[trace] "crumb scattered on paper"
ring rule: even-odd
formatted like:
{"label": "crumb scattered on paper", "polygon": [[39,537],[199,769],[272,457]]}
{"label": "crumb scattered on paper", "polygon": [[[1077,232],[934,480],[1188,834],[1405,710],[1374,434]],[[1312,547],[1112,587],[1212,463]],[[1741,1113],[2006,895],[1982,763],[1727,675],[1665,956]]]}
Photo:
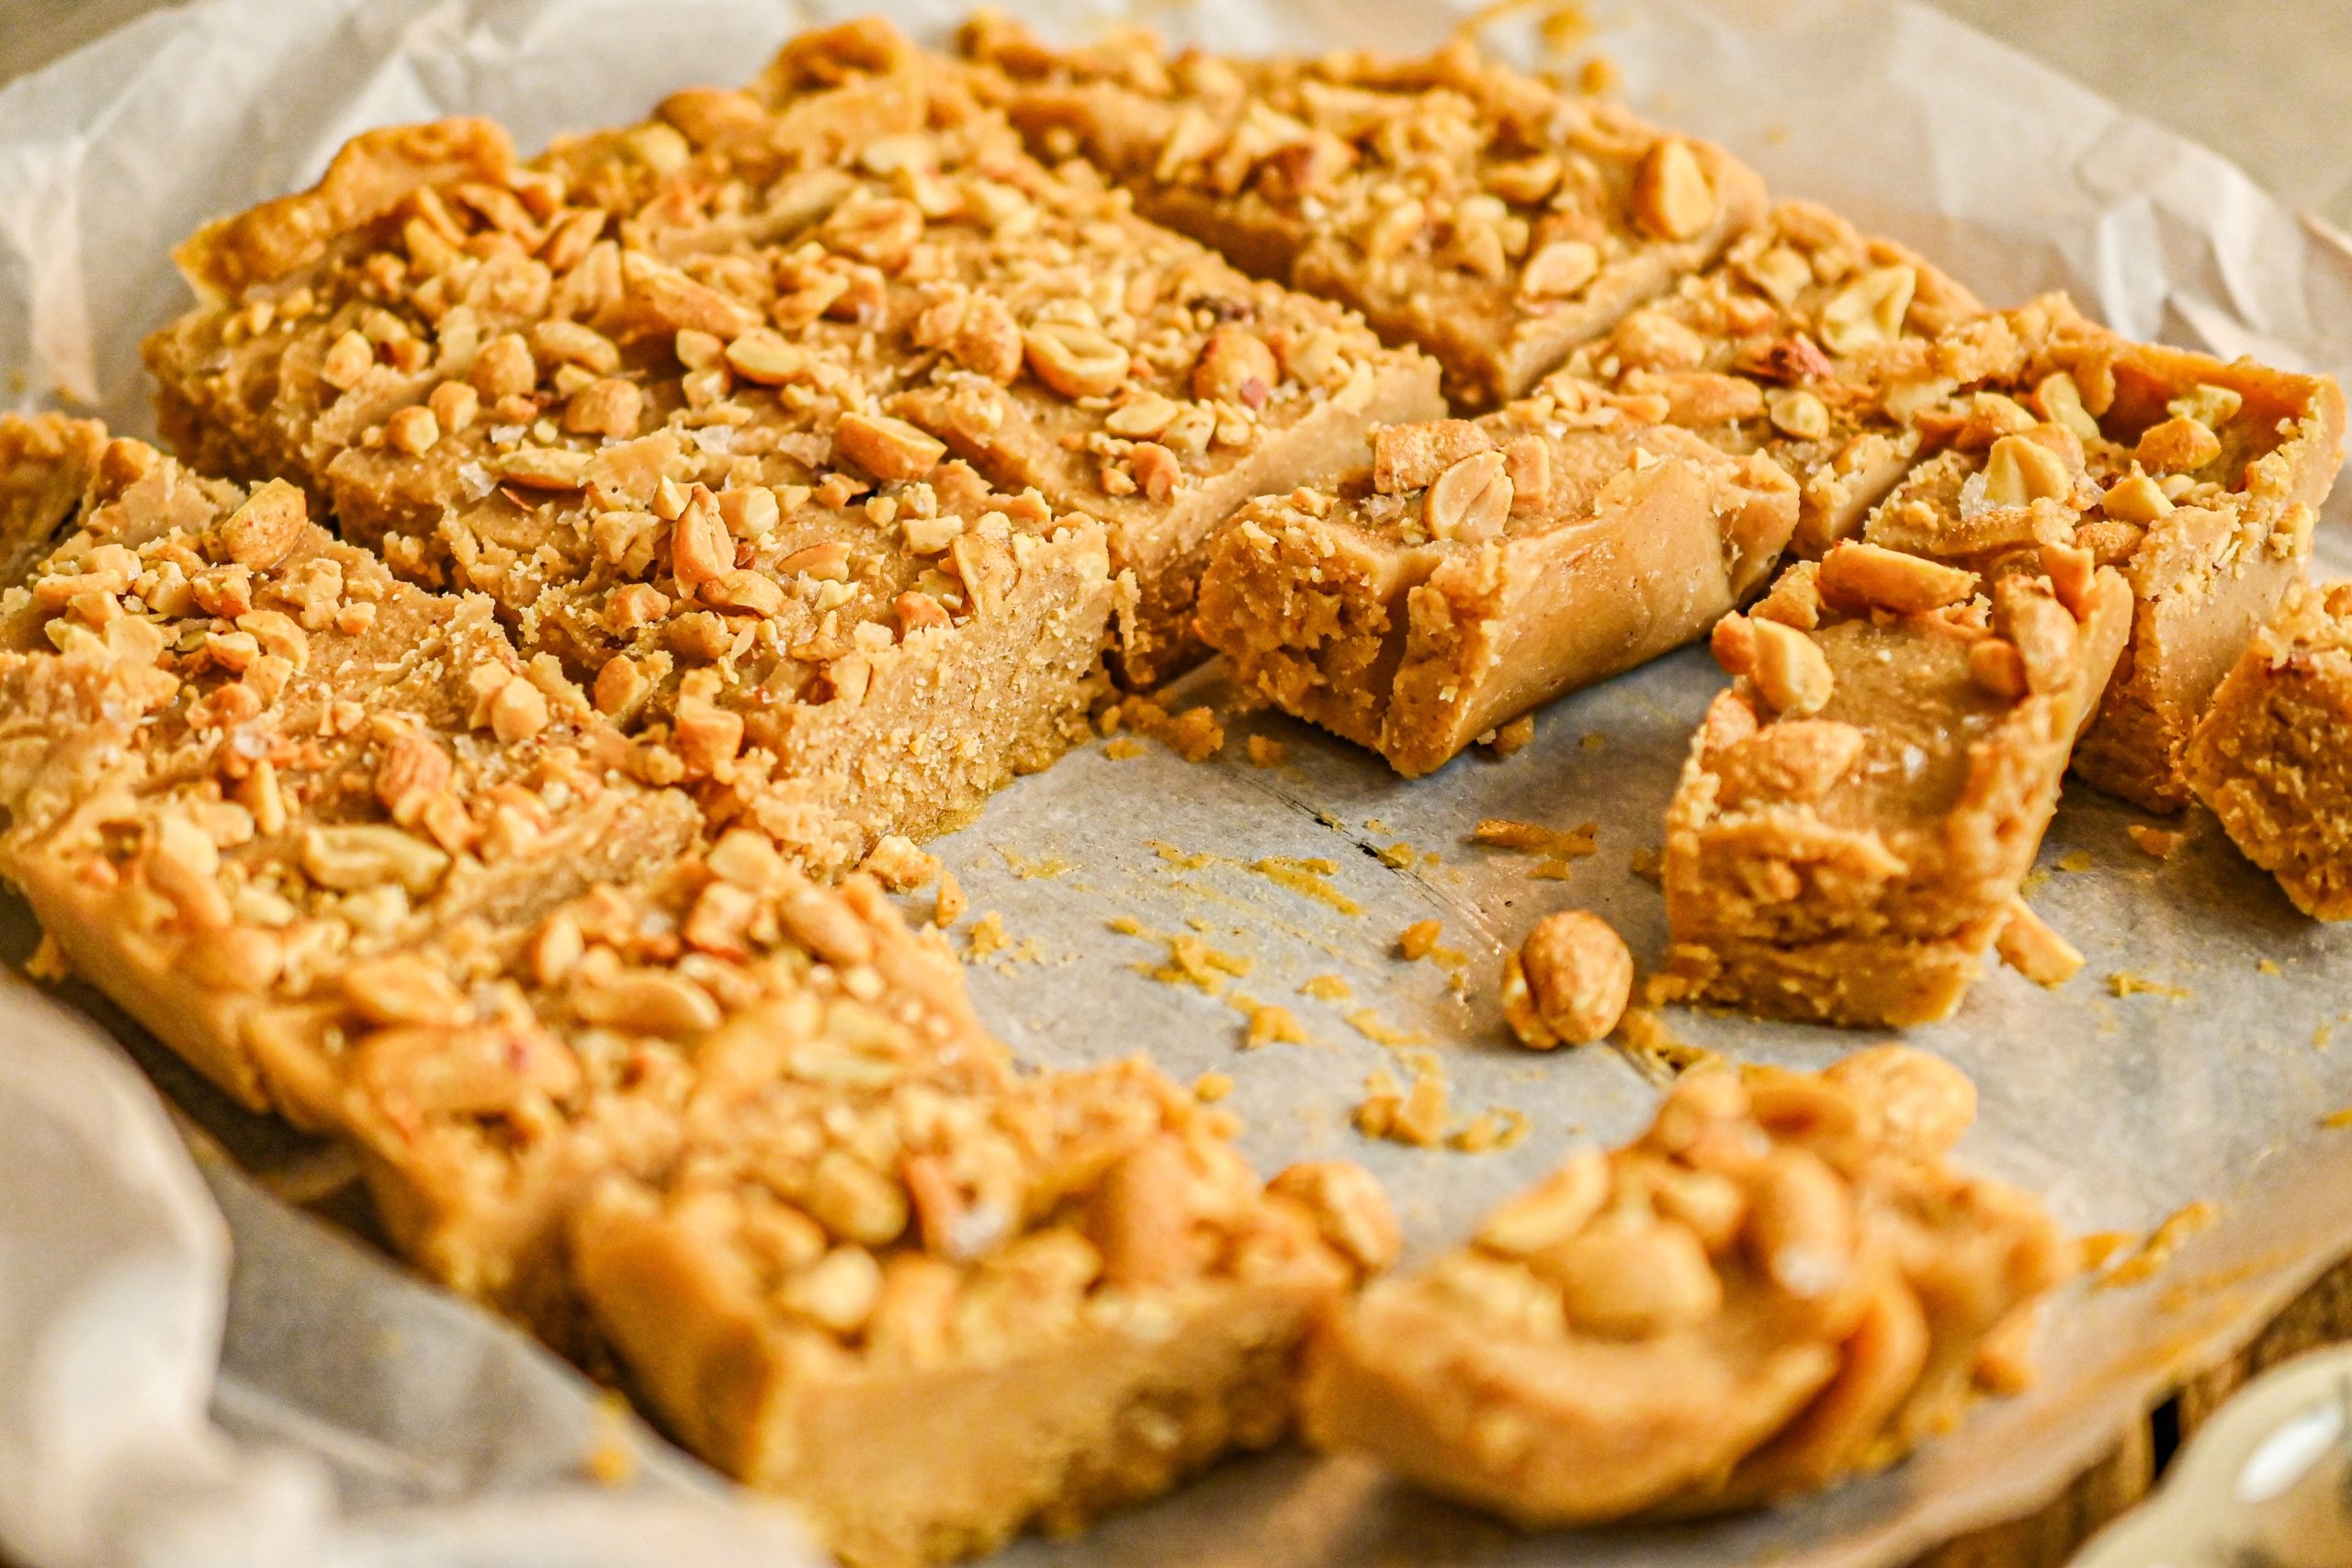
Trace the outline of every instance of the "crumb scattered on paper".
{"label": "crumb scattered on paper", "polygon": [[1361,913],[1361,906],[1342,893],[1329,880],[1339,871],[1336,862],[1314,857],[1264,857],[1251,863],[1249,869],[1278,886],[1325,904],[1341,915],[1352,917]]}
{"label": "crumb scattered on paper", "polygon": [[1300,993],[1317,1000],[1333,1003],[1351,999],[1352,989],[1343,976],[1334,974],[1312,976],[1299,987]]}
{"label": "crumb scattered on paper", "polygon": [[2187,834],[2181,830],[2160,829],[2142,824],[2131,824],[2127,829],[2127,833],[2136,846],[2146,854],[2160,860],[2168,859],[2186,841]]}
{"label": "crumb scattered on paper", "polygon": [[968,909],[968,900],[954,873],[942,869],[933,918],[933,924],[943,929],[956,923]]}
{"label": "crumb scattered on paper", "polygon": [[2152,995],[2174,1001],[2192,999],[2194,994],[2191,989],[2158,980],[2129,971],[2118,971],[2109,974],[2108,984],[2111,994],[2120,998],[2139,995]]}
{"label": "crumb scattered on paper", "polygon": [[2182,1243],[2211,1226],[2221,1214],[2218,1204],[2201,1201],[2184,1206],[2162,1221],[2132,1253],[2093,1281],[2096,1289],[2118,1288],[2143,1282],[2163,1269]]}
{"label": "crumb scattered on paper", "polygon": [[1479,737],[1478,743],[1497,759],[1507,758],[1524,749],[1534,738],[1534,721],[1532,715],[1521,716]]}
{"label": "crumb scattered on paper", "polygon": [[991,909],[983,913],[975,922],[967,934],[967,961],[977,962],[1006,950],[1011,944],[1000,911]]}
{"label": "crumb scattered on paper", "polygon": [[1356,1125],[1366,1136],[1423,1148],[1438,1148],[1443,1140],[1449,1092],[1445,1082],[1432,1063],[1417,1066],[1410,1088],[1401,1088],[1387,1069],[1376,1069],[1367,1077],[1364,1098],[1356,1110]]}
{"label": "crumb scattered on paper", "polygon": [[1390,1047],[1419,1046],[1428,1043],[1428,1037],[1418,1030],[1401,1029],[1386,1023],[1372,1009],[1358,1009],[1344,1015],[1345,1021],[1361,1035],[1376,1043]]}
{"label": "crumb scattered on paper", "polygon": [[637,1475],[640,1457],[628,1429],[631,1417],[628,1403],[619,1393],[607,1390],[599,1393],[594,1403],[591,1443],[582,1463],[586,1476],[598,1486],[616,1489],[628,1485]]}
{"label": "crumb scattered on paper", "polygon": [[1108,740],[1103,749],[1103,755],[1114,761],[1129,760],[1143,754],[1145,749],[1142,744],[1130,737],[1120,736]]}
{"label": "crumb scattered on paper", "polygon": [[2089,871],[2094,863],[2093,857],[2086,851],[2077,850],[2065,852],[2058,857],[2055,863],[2058,870],[2071,874],[2078,874]]}
{"label": "crumb scattered on paper", "polygon": [[1056,854],[1050,853],[1035,858],[1029,858],[1012,849],[1001,847],[998,852],[1013,875],[1023,880],[1057,879],[1075,869],[1072,863]]}
{"label": "crumb scattered on paper", "polygon": [[1252,734],[1246,740],[1246,752],[1248,760],[1254,767],[1268,768],[1278,766],[1285,760],[1287,749],[1283,743],[1261,735]]}
{"label": "crumb scattered on paper", "polygon": [[1193,1091],[1196,1099],[1204,1103],[1213,1103],[1224,1100],[1233,1091],[1234,1081],[1230,1075],[1210,1070],[1200,1075],[1193,1083]]}

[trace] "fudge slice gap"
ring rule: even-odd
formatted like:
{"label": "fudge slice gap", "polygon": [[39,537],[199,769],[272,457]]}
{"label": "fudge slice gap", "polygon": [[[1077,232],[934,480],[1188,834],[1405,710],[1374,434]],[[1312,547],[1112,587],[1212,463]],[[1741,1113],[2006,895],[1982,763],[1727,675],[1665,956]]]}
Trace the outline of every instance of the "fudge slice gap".
{"label": "fudge slice gap", "polygon": [[1290,712],[1375,750],[1407,777],[1430,773],[1482,735],[1554,696],[1616,673],[1699,637],[1766,581],[1796,520],[1795,485],[1769,461],[1731,458],[1679,427],[1638,423],[1600,397],[1581,407],[1542,394],[1480,419],[1388,426],[1374,435],[1373,466],[1329,491],[1306,489],[1252,503],[1220,539],[1203,581],[1199,626],[1244,684]]}
{"label": "fudge slice gap", "polygon": [[1238,60],[1189,50],[1170,59],[1148,32],[1126,28],[1086,48],[1052,51],[1002,15],[983,11],[964,28],[962,51],[991,76],[1013,119],[1045,156],[1084,155],[1132,190],[1142,213],[1222,251],[1246,269],[1356,308],[1391,342],[1417,344],[1445,365],[1450,397],[1475,412],[1523,396],[1572,349],[1712,260],[1765,212],[1762,181],[1718,147],[1648,127],[1626,112],[1487,61],[1465,39],[1413,61],[1345,51],[1309,59]]}
{"label": "fudge slice gap", "polygon": [[1305,1396],[1305,1430],[1319,1447],[1365,1454],[1417,1483],[1532,1528],[1743,1508],[1884,1467],[1957,1420],[1977,1391],[2020,1387],[2038,1302],[2073,1271],[2072,1250],[2031,1196],[1952,1169],[1945,1157],[1974,1116],[1974,1088],[1948,1063],[1907,1047],[1859,1052],[1815,1076],[1770,1067],[1702,1066],[1677,1081],[1645,1134],[1609,1155],[1589,1149],[1486,1218],[1474,1239],[1414,1276],[1373,1286],[1317,1345]]}
{"label": "fudge slice gap", "polygon": [[2273,874],[2297,908],[2317,919],[2352,919],[2352,583],[2339,581],[2322,587],[2306,583],[2291,589],[2272,622],[2259,632],[2223,682],[2192,736],[2185,759],[2188,780],[2247,859]]}

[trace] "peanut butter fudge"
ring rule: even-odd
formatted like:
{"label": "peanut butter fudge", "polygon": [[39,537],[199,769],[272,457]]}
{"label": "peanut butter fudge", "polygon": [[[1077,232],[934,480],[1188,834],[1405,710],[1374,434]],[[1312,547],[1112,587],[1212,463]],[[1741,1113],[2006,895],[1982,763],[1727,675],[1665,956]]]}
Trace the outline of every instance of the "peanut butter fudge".
{"label": "peanut butter fudge", "polygon": [[1226,1122],[1139,1060],[960,1094],[877,1073],[816,1090],[787,1077],[701,1129],[662,1181],[610,1184],[576,1218],[572,1242],[588,1302],[643,1389],[685,1442],[728,1472],[800,1504],[830,1547],[855,1568],[918,1563],[988,1551],[1029,1524],[1068,1531],[1109,1507],[1160,1492],[1230,1447],[1264,1447],[1289,1427],[1299,1345],[1358,1277],[1388,1262],[1396,1236],[1376,1187],[1354,1166],[1293,1167],[1263,1188],[1226,1144]]}
{"label": "peanut butter fudge", "polygon": [[1389,426],[1374,434],[1373,466],[1332,490],[1306,489],[1251,503],[1220,539],[1202,583],[1202,636],[1228,657],[1238,681],[1286,710],[1376,750],[1407,777],[1430,773],[1482,735],[1553,696],[1624,670],[1699,637],[1767,580],[1796,520],[1795,485],[1766,459],[1731,457],[1674,425],[1640,423],[1599,396],[1575,406],[1545,393],[1480,419]]}
{"label": "peanut butter fudge", "polygon": [[2016,467],[2064,478],[2069,497],[2097,496],[2071,431],[2050,425],[1995,441],[1987,471],[1992,510],[1930,513],[1923,497],[1897,495],[1880,511],[1941,524],[1945,559],[1854,540],[1790,570],[1752,613],[1719,624],[1713,645],[1736,682],[1709,707],[1668,812],[1664,873],[1671,942],[1662,994],[1735,1006],[1758,1015],[1856,1025],[1924,1023],[1951,1013],[2006,923],[2050,819],[2076,738],[2094,713],[2132,625],[2132,595],[2121,575],[2065,537],[2036,546],[2033,528],[2075,529],[2077,513],[2064,502],[2005,506]]}
{"label": "peanut butter fudge", "polygon": [[2071,1273],[2071,1249],[2030,1196],[1951,1169],[1945,1157],[1974,1116],[1974,1089],[1956,1069],[1922,1052],[1887,1045],[1847,1058],[1818,1076],[1767,1067],[1693,1069],[1673,1087],[1646,1134],[1613,1154],[1587,1151],[1487,1218],[1473,1241],[1414,1277],[1373,1286],[1317,1348],[1305,1396],[1305,1429],[1319,1446],[1367,1454],[1417,1483],[1531,1527],[1741,1508],[1884,1467],[1959,1418],[1976,1391],[2017,1386],[2038,1300]]}
{"label": "peanut butter fudge", "polygon": [[1815,203],[1788,202],[1774,207],[1769,221],[1736,239],[1723,260],[1630,314],[1609,335],[1577,348],[1560,374],[1604,387],[1646,416],[1682,424],[1737,455],[1762,451],[1789,471],[1801,486],[1802,508],[1792,544],[1811,558],[1853,531],[1922,452],[1915,413],[1990,370],[1970,337],[1934,341],[1983,309],[1972,294],[1921,257],[1891,241],[1866,235]]}
{"label": "peanut butter fudge", "polygon": [[2324,920],[2352,919],[2352,583],[2335,582],[2324,588],[2305,583],[2291,590],[2273,621],[2258,632],[2197,727],[2185,756],[2188,780],[2248,859],[2274,874],[2297,908]]}
{"label": "peanut butter fudge", "polygon": [[[1187,659],[1192,586],[1208,535],[1242,501],[1357,461],[1370,423],[1436,411],[1434,366],[1388,350],[1345,311],[1244,277],[1205,250],[1133,217],[1125,199],[1080,171],[1049,175],[961,90],[961,74],[871,21],[801,39],[748,91],[676,94],[648,124],[559,144],[535,165],[516,165],[493,128],[461,121],[372,134],[352,144],[318,188],[209,229],[181,253],[208,304],[151,341],[167,431],[225,471],[297,473],[403,570],[484,586],[514,615],[598,553],[685,612],[688,651],[764,622],[774,593],[726,576],[675,582],[665,518],[630,527],[662,479],[719,496],[741,560],[718,566],[826,595],[804,564],[759,558],[757,531],[808,506],[865,513],[869,552],[910,580],[937,570],[942,604],[963,592],[957,558],[920,547],[943,514],[1002,513],[1029,533],[1069,533],[1086,557],[1078,513],[1102,523],[1113,571],[1135,573],[1136,597],[1120,620],[1125,674],[1148,682]],[[1112,596],[1074,580],[1075,560],[992,585],[1016,600],[971,634],[978,662],[1054,664],[1095,641]],[[1020,712],[978,726],[943,682],[927,725],[999,751],[991,782],[1033,758],[1049,724]],[[944,470],[954,456],[1012,494],[1037,489],[1050,522],[978,498]],[[1040,691],[1057,721],[1080,705],[1075,673]],[[944,777],[926,795],[969,809],[981,790]],[[787,699],[764,672],[740,682],[761,706]],[[877,720],[832,754],[886,750]],[[831,695],[825,671],[794,667],[793,680]]]}
{"label": "peanut butter fudge", "polygon": [[102,425],[55,416],[29,417],[0,413],[0,588],[21,582],[40,557],[54,546],[81,506],[107,437]]}
{"label": "peanut butter fudge", "polygon": [[964,28],[963,52],[998,75],[1012,118],[1049,157],[1078,152],[1134,191],[1139,211],[1221,251],[1247,270],[1354,306],[1390,341],[1418,344],[1445,365],[1450,396],[1486,408],[1525,394],[1573,348],[1715,257],[1766,209],[1761,180],[1721,150],[1486,60],[1465,40],[1414,61],[1343,51],[1309,59],[1239,60],[1189,50],[1170,59],[1148,33],[1126,28],[1086,48],[1052,51],[1005,17],[983,11]]}

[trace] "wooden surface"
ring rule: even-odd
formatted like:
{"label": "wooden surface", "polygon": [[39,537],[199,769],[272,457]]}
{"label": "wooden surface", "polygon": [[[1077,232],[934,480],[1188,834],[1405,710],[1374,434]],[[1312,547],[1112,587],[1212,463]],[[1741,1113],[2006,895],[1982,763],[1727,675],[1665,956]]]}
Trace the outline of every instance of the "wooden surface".
{"label": "wooden surface", "polygon": [[[1932,0],[1943,8],[2069,73],[2130,109],[2218,148],[2288,200],[2343,228],[2352,229],[2352,161],[2338,154],[2338,128],[2352,120],[2352,6],[2341,0]],[[2352,1263],[2325,1274],[2239,1355],[2191,1382],[2170,1406],[2119,1433],[2113,1450],[2050,1506],[2023,1518],[1961,1538],[1920,1559],[1914,1568],[2056,1568],[2091,1535],[2145,1495],[2176,1434],[2190,1436],[2244,1381],[2303,1350],[2352,1338]],[[159,0],[0,0],[0,83],[154,8]]]}

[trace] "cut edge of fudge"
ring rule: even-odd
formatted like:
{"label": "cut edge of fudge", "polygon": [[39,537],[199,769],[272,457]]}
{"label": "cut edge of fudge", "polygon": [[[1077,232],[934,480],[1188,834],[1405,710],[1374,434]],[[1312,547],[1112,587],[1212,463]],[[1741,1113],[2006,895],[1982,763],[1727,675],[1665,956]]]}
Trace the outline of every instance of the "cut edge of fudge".
{"label": "cut edge of fudge", "polygon": [[2324,920],[2352,919],[2352,762],[2346,751],[2352,739],[2352,582],[2305,584],[2290,589],[2272,619],[2255,637],[2213,697],[2185,753],[2188,782],[2247,859],[2271,874],[2302,913]]}
{"label": "cut edge of fudge", "polygon": [[1698,732],[1668,812],[1664,878],[1670,938],[1668,963],[1653,986],[1660,998],[1722,1003],[1763,1016],[1862,1026],[1934,1021],[1954,1011],[2006,923],[2053,812],[2069,756],[2121,651],[2130,626],[2131,594],[2120,574],[2069,545],[1994,559],[1980,572],[1849,540],[1823,559],[1793,566],[1753,613],[1719,624],[1714,647],[1736,682],[1716,697]]}
{"label": "cut edge of fudge", "polygon": [[1317,1344],[1306,1393],[1305,1430],[1318,1447],[1367,1455],[1410,1481],[1534,1529],[1644,1515],[1675,1517],[1741,1509],[1881,1469],[1957,1421],[1978,1392],[2022,1387],[2038,1301],[2073,1272],[2073,1253],[2034,1198],[1952,1170],[1944,1158],[1974,1115],[1973,1086],[1939,1058],[1889,1045],[1853,1055],[1817,1076],[1769,1067],[1702,1066],[1673,1086],[1646,1134],[1611,1155],[1588,1149],[1485,1218],[1475,1238],[1418,1274],[1373,1285]]}
{"label": "cut edge of fudge", "polygon": [[1432,772],[1480,736],[1550,698],[1629,668],[1697,637],[1764,583],[1795,521],[1794,486],[1771,464],[1729,457],[1678,427],[1638,424],[1608,406],[1564,407],[1545,394],[1474,422],[1450,421],[1388,426],[1374,434],[1373,466],[1329,491],[1306,490],[1254,502],[1221,536],[1204,583],[1200,626],[1244,684],[1292,713],[1376,750],[1408,778]]}
{"label": "cut edge of fudge", "polygon": [[665,1179],[607,1183],[574,1220],[572,1245],[590,1304],[639,1384],[684,1441],[723,1470],[801,1505],[829,1545],[855,1568],[883,1568],[984,1553],[1026,1528],[1073,1530],[1103,1511],[1162,1493],[1225,1450],[1268,1446],[1289,1427],[1300,1346],[1353,1282],[1394,1255],[1394,1226],[1371,1179],[1353,1166],[1293,1167],[1263,1189],[1226,1143],[1232,1128],[1138,1058],[958,1095],[877,1085],[818,1114],[786,1088],[742,1101],[700,1131]]}

